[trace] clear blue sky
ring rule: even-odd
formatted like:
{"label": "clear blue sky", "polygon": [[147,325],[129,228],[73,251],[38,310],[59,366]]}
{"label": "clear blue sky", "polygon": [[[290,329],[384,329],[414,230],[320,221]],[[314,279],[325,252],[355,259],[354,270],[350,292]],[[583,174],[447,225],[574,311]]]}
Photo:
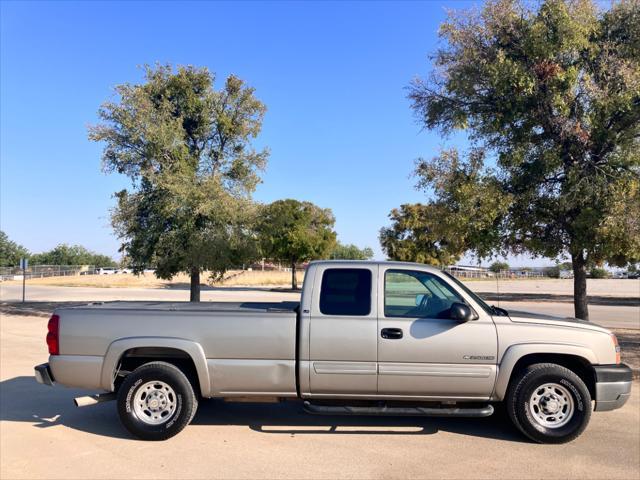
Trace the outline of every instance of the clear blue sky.
{"label": "clear blue sky", "polygon": [[272,149],[269,164],[254,198],[265,203],[286,197],[307,200],[334,211],[340,241],[374,248],[377,258],[383,258],[377,237],[391,209],[403,203],[424,200],[424,195],[413,188],[414,180],[409,178],[415,157],[432,155],[452,141],[422,130],[412,116],[405,88],[412,78],[430,72],[428,56],[437,47],[437,29],[448,8],[466,8],[470,2],[431,2],[420,3],[266,2],[249,3],[95,2],[1,3],[1,147],[1,228],[13,239],[36,253],[66,241],[117,257],[118,242],[109,225],[109,210],[113,205],[112,193],[129,184],[125,178],[100,173],[101,146],[87,140],[87,125],[95,123],[98,106],[112,96],[115,84],[142,80],[141,64],[166,63],[205,66],[218,75],[218,84],[232,72],[251,84],[268,109],[259,143]]}

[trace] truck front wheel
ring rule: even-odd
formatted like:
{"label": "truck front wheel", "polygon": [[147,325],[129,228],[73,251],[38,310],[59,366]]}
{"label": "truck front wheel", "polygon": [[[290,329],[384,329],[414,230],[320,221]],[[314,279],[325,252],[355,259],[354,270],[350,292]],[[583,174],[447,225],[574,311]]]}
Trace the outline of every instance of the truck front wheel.
{"label": "truck front wheel", "polygon": [[540,443],[564,443],[575,439],[583,432],[589,421],[591,413],[591,398],[587,387],[580,377],[570,370],[557,364],[541,363],[527,366],[512,379],[505,399],[508,415],[517,428],[529,438]]}
{"label": "truck front wheel", "polygon": [[130,433],[143,440],[164,440],[174,436],[189,424],[197,409],[197,399],[190,382],[181,370],[171,364],[164,362],[152,362],[140,366],[125,378],[118,391],[118,411],[121,421]]}

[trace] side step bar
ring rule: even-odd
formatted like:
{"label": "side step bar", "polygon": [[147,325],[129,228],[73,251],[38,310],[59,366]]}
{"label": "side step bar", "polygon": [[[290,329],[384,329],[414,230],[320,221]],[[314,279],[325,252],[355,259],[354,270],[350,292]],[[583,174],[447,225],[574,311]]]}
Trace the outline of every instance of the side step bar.
{"label": "side step bar", "polygon": [[465,417],[470,418],[488,417],[494,413],[494,406],[488,405],[476,408],[466,408],[410,407],[366,406],[319,405],[304,401],[303,406],[304,410],[310,414],[325,415],[357,415],[380,416],[420,416],[443,417]]}

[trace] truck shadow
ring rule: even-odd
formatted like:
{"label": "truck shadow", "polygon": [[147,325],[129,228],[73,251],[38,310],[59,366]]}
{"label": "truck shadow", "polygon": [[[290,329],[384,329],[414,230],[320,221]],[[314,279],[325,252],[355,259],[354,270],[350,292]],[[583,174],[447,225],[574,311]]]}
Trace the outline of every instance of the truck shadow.
{"label": "truck shadow", "polygon": [[200,402],[198,413],[191,425],[246,425],[253,431],[268,434],[283,434],[291,436],[309,434],[350,435],[357,434],[380,435],[433,435],[441,431],[521,443],[525,441],[503,414],[496,414],[487,418],[451,418],[417,417],[311,415],[304,412],[300,402],[286,402],[274,404],[231,403],[215,399],[208,399]]}
{"label": "truck shadow", "polygon": [[[274,404],[230,403],[219,400],[201,400],[198,412],[192,422],[193,426],[247,426],[251,431],[263,434],[283,434],[291,436],[309,434],[348,435],[358,434],[379,435],[433,435],[441,431],[513,442],[524,442],[523,438],[501,414],[486,418],[455,419],[451,418],[347,416],[317,416],[306,414],[299,402],[286,402]],[[76,408],[72,399],[77,396],[96,393],[56,386],[50,387],[38,384],[32,376],[20,376],[0,382],[0,421],[32,423],[34,427],[46,429],[61,426],[93,434],[128,440],[133,438],[120,423],[114,402],[108,402],[85,408]]]}
{"label": "truck shadow", "polygon": [[87,391],[56,386],[52,387],[38,384],[32,376],[19,376],[0,382],[0,421],[23,422],[33,423],[34,427],[44,429],[62,426],[99,435],[103,435],[121,439],[131,438],[127,431],[120,424],[114,404],[109,402],[86,408],[76,408],[73,402],[74,397],[95,393]]}

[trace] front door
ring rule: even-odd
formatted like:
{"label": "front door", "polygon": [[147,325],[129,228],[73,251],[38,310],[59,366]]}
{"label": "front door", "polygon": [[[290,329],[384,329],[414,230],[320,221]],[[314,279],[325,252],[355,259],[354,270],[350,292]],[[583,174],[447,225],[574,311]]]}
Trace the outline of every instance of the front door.
{"label": "front door", "polygon": [[309,371],[310,391],[312,395],[375,395],[377,390],[377,373],[376,369],[377,353],[377,265],[355,265],[351,267],[334,267],[330,265],[324,265],[319,268],[314,280],[309,333]]}
{"label": "front door", "polygon": [[491,395],[496,374],[497,336],[496,330],[490,315],[483,311],[479,313],[478,319],[462,323],[449,318],[449,309],[454,302],[468,303],[458,291],[442,277],[434,273],[380,266],[381,277],[379,296],[378,355],[379,368],[378,393],[382,395],[429,397],[433,398],[464,397],[471,399],[485,399]]}

